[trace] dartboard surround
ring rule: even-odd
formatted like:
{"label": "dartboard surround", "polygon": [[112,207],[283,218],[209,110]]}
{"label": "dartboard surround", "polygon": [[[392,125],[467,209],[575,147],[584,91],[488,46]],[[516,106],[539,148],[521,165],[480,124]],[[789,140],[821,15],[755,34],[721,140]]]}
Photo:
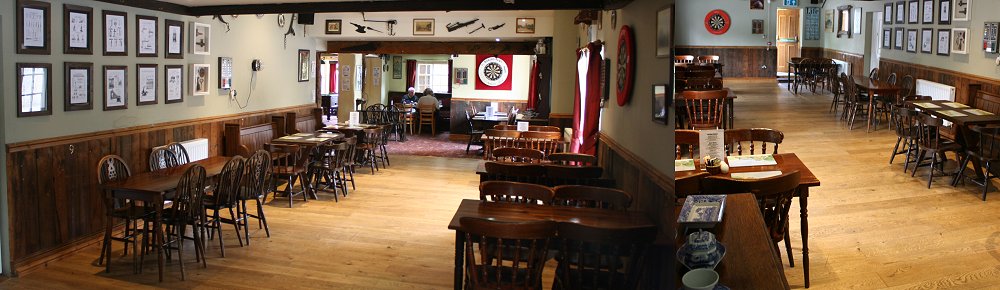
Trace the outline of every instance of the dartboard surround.
{"label": "dartboard surround", "polygon": [[705,26],[708,31],[713,34],[718,35],[725,34],[731,26],[731,20],[729,15],[725,11],[717,9],[709,12],[705,18]]}

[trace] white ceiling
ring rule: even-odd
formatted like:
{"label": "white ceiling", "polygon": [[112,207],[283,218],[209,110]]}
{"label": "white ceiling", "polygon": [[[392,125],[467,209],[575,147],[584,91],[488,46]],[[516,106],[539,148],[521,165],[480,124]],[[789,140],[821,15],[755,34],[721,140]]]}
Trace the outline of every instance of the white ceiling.
{"label": "white ceiling", "polygon": [[[206,6],[229,5],[267,4],[279,4],[272,0],[161,0],[159,1],[189,6]],[[325,2],[355,2],[359,0],[280,0],[280,3],[302,3]],[[365,2],[384,1],[400,1],[398,0],[365,0]]]}

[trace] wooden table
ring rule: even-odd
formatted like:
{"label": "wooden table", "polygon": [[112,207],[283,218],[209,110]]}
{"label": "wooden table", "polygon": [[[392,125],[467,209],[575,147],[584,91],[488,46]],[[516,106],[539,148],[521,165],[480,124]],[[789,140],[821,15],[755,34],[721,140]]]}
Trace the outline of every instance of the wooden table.
{"label": "wooden table", "polygon": [[874,101],[876,95],[882,96],[895,95],[901,88],[885,81],[870,78],[867,76],[853,76],[854,83],[857,87],[867,91],[869,98],[867,128],[867,132],[871,132],[874,115]]}
{"label": "wooden table", "polygon": [[[728,92],[726,99],[725,109],[724,107],[723,116],[722,129],[729,129],[734,128],[734,101],[737,97],[733,92],[731,88],[725,87],[721,89]],[[675,100],[674,102],[679,110],[686,105],[683,98],[680,94],[675,94]],[[678,114],[682,113],[678,110]],[[725,120],[728,120],[728,125],[727,123]]]}
{"label": "wooden table", "polygon": [[332,133],[314,132],[312,133],[303,133],[295,134],[274,139],[271,142],[275,144],[279,144],[296,145],[309,147],[313,147],[324,143],[343,139],[345,134],[339,133]]}
{"label": "wooden table", "polygon": [[[937,100],[931,101],[908,101],[907,103],[913,105],[913,107],[921,111],[936,117],[953,123],[953,127],[958,129],[955,135],[955,142],[960,145],[964,149],[971,148],[970,145],[978,139],[975,132],[971,131],[971,126],[978,125],[983,125],[1000,124],[1000,116],[994,114],[986,115],[974,115],[965,111],[976,108],[971,107],[955,108],[945,105],[947,103],[955,103],[951,101]],[[974,172],[979,180],[984,177],[981,165],[978,158],[970,158],[973,163]],[[952,116],[944,114],[942,111],[948,111],[953,110],[966,114],[966,116]],[[938,106],[941,108],[926,108],[916,105],[921,103],[930,103]],[[956,174],[952,182],[953,185],[957,185],[961,178]]]}
{"label": "wooden table", "polygon": [[[106,198],[113,199],[127,199],[144,202],[146,204],[154,206],[155,210],[153,241],[161,241],[160,235],[163,235],[160,223],[163,211],[163,204],[167,194],[175,190],[178,182],[187,170],[195,164],[202,165],[206,171],[206,178],[219,175],[231,157],[214,156],[205,159],[174,167],[134,175],[125,180],[107,183],[100,186],[106,191]],[[159,279],[162,283],[164,263],[161,243],[155,242],[157,251]],[[112,224],[107,222],[107,234],[111,231]],[[110,247],[107,247],[105,254],[110,257]],[[106,266],[106,270],[110,270],[110,261]]]}
{"label": "wooden table", "polygon": [[655,226],[645,213],[640,211],[617,211],[602,209],[583,208],[501,203],[483,202],[479,200],[463,199],[447,228],[456,231],[455,246],[454,285],[455,290],[463,289],[464,273],[464,251],[465,235],[459,223],[460,219],[464,217],[490,218],[507,221],[543,221],[570,222],[588,226],[607,228],[625,228]]}
{"label": "wooden table", "polygon": [[[784,173],[790,172],[798,170],[801,175],[799,186],[795,196],[799,198],[800,212],[800,223],[802,243],[804,277],[805,279],[805,286],[809,287],[808,222],[808,210],[807,210],[809,191],[809,187],[816,187],[820,186],[820,181],[794,153],[773,154],[777,165],[737,167],[731,167],[729,173],[725,174],[720,174],[719,176],[731,177],[732,172],[733,173],[771,171],[780,171]],[[705,171],[700,165],[698,160],[695,160],[697,170],[689,171],[679,171],[675,172],[675,178],[679,178],[688,177]]]}
{"label": "wooden table", "polygon": [[[727,194],[725,208],[722,222],[710,230],[716,235],[716,239],[726,247],[727,251],[721,262],[715,269],[720,275],[720,284],[741,289],[790,289],[783,271],[783,267],[767,229],[755,198],[752,194]],[[678,250],[686,242],[687,236],[683,228],[676,224],[677,217],[681,210],[681,206],[677,206],[672,221],[678,231],[676,244]],[[686,271],[686,267],[678,263],[677,281],[680,286],[680,279]]]}

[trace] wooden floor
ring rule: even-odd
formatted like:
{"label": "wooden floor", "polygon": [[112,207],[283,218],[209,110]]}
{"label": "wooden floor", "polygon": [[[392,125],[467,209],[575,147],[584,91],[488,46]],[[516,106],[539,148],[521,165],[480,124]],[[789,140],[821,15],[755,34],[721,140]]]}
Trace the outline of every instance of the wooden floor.
{"label": "wooden floor", "polygon": [[[873,133],[865,133],[862,125],[851,132],[828,111],[830,96],[808,93],[793,95],[771,83],[728,83],[740,97],[736,102],[737,127],[770,127],[786,132],[780,152],[795,152],[821,180],[823,185],[811,191],[810,208],[812,289],[930,289],[934,288],[975,289],[1000,288],[1000,194],[994,193],[983,203],[972,186],[948,187],[948,179],[940,178],[927,190],[925,170],[919,171],[917,179],[903,173],[901,164],[888,165],[888,156],[896,137],[884,127]],[[132,275],[129,259],[121,258],[114,262],[115,269],[108,275],[96,264],[99,248],[98,244],[51,265],[47,269],[0,283],[0,288],[58,289],[63,288],[214,288],[441,289],[451,287],[454,233],[445,228],[461,199],[477,197],[476,159],[394,156],[392,168],[358,178],[358,190],[336,204],[328,194],[322,200],[299,203],[289,210],[281,199],[266,208],[271,222],[272,238],[264,238],[262,231],[253,232],[252,245],[241,249],[228,229],[226,258],[219,257],[217,245],[209,247],[208,269],[194,267],[193,256],[188,254],[188,280],[182,282],[176,264],[172,264],[163,283],[156,283],[155,264],[147,263],[144,274]],[[797,214],[793,216],[791,237],[797,267],[784,269],[792,288],[803,288]]]}

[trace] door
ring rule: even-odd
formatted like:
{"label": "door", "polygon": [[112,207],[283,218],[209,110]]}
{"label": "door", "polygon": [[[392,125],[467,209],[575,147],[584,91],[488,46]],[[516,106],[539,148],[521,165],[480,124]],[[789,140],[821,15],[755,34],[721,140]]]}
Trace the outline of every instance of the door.
{"label": "door", "polygon": [[878,12],[867,13],[866,22],[870,24],[866,26],[865,33],[870,36],[866,43],[866,46],[869,52],[865,56],[866,64],[866,68],[865,72],[871,71],[873,68],[877,68],[879,66],[881,51],[881,47],[883,39],[882,26],[883,12],[877,11]]}
{"label": "door", "polygon": [[777,9],[777,43],[776,47],[778,51],[777,68],[778,73],[783,73],[788,71],[788,61],[793,57],[800,57],[799,29],[799,9]]}

